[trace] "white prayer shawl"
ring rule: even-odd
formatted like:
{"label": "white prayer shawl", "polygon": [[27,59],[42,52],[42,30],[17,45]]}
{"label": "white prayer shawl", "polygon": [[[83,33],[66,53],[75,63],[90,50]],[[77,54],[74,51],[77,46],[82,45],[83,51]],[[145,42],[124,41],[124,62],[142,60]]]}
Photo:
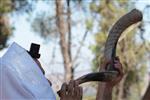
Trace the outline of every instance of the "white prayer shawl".
{"label": "white prayer shawl", "polygon": [[42,73],[42,72],[38,66],[28,53],[27,54],[26,50],[17,44],[15,43],[13,43],[6,53],[4,55],[0,60],[0,100],[56,100],[56,98],[47,80]]}

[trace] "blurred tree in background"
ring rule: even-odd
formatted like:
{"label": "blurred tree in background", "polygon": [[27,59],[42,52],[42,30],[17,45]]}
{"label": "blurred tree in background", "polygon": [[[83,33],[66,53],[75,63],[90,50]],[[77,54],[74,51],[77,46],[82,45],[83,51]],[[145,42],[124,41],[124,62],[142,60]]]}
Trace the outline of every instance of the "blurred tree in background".
{"label": "blurred tree in background", "polygon": [[10,23],[8,15],[14,13],[16,13],[20,14],[18,13],[28,12],[32,10],[32,5],[30,4],[33,4],[33,1],[29,3],[29,1],[27,0],[0,0],[0,50],[4,48],[5,46],[6,48],[6,44],[9,38],[12,34],[12,32],[13,26],[10,26]]}
{"label": "blurred tree in background", "polygon": [[4,48],[6,46],[6,42],[8,39],[8,38],[11,34],[11,29],[9,25],[9,20],[7,16],[5,15],[13,10],[12,9],[11,2],[12,4],[11,0],[0,0],[0,49]]}
{"label": "blurred tree in background", "polygon": [[[14,26],[10,26],[10,24],[8,15],[13,13],[20,14],[25,12],[27,13],[33,10],[34,4],[41,1],[46,2],[50,6],[54,5],[54,12],[53,9],[48,9],[49,12],[45,14],[41,11],[39,15],[37,14],[34,19],[31,26],[38,35],[45,39],[48,38],[48,42],[52,38],[53,38],[59,41],[60,50],[62,55],[63,64],[64,70],[64,77],[65,81],[69,81],[69,80],[74,78],[75,69],[78,65],[77,59],[80,58],[80,55],[85,55],[80,52],[89,31],[96,27],[96,23],[98,23],[97,33],[95,33],[95,39],[96,45],[91,46],[93,53],[95,57],[93,60],[93,71],[98,71],[101,64],[103,60],[102,61],[104,47],[107,36],[110,29],[117,20],[123,15],[129,11],[134,8],[134,4],[132,4],[132,0],[89,0],[90,2],[83,0],[0,0],[0,49],[5,47],[8,40],[12,33],[12,27]],[[147,66],[148,59],[148,55],[147,55],[150,51],[150,46],[147,40],[143,36],[145,32],[144,28],[145,22],[140,23],[137,29],[137,24],[132,26],[123,33],[119,41],[117,48],[117,54],[120,58],[121,62],[122,62],[125,74],[124,77],[120,83],[115,89],[113,93],[113,100],[139,100],[143,94],[144,78],[148,71]],[[73,34],[73,27],[75,27],[78,22],[81,23],[81,21],[77,18],[73,21],[74,13],[80,11],[79,7],[82,8],[84,14],[90,13],[93,17],[89,20],[85,19],[83,26],[86,26],[85,33],[81,33],[82,37],[81,41],[74,39],[80,45],[77,49],[73,49],[73,39],[76,34]],[[84,100],[93,100],[93,97],[89,98]],[[88,4],[88,8],[85,7],[84,4]],[[76,54],[73,54],[72,50],[74,50]],[[84,9],[91,9],[89,11]],[[80,17],[80,15],[77,16]]]}
{"label": "blurred tree in background", "polygon": [[56,8],[55,9],[55,15],[48,14],[46,18],[43,18],[46,16],[37,16],[33,22],[32,26],[33,26],[34,31],[39,32],[42,37],[46,38],[50,36],[52,38],[59,38],[59,43],[61,52],[63,59],[64,69],[65,71],[64,80],[68,81],[72,79],[73,79],[73,73],[74,73],[72,57],[71,50],[71,18],[70,1],[71,0],[65,0],[68,2],[64,2],[63,0],[57,0],[53,1],[49,1],[54,4]]}
{"label": "blurred tree in background", "polygon": [[39,35],[45,39],[52,39],[59,40],[60,51],[61,51],[64,68],[64,80],[67,81],[68,81],[74,78],[74,74],[75,68],[79,65],[75,63],[80,54],[80,51],[83,45],[83,43],[85,40],[87,34],[90,29],[89,27],[86,27],[86,32],[85,32],[81,41],[77,41],[80,45],[78,49],[77,50],[76,54],[72,55],[73,40],[72,36],[73,38],[72,28],[78,23],[76,19],[76,21],[73,21],[72,16],[72,12],[74,9],[77,10],[79,9],[81,1],[79,0],[73,1],[75,0],[56,0],[54,1],[50,1],[46,3],[53,6],[55,6],[55,11],[51,12],[50,14],[48,13],[39,14],[39,16],[36,16],[32,23],[33,30],[39,34]]}
{"label": "blurred tree in background", "polygon": [[[147,55],[149,51],[150,47],[143,44],[143,40],[141,38],[140,40],[140,35],[144,33],[140,31],[140,29],[136,29],[137,25],[133,25],[128,29],[124,32],[119,41],[117,48],[117,54],[122,62],[125,74],[123,79],[115,89],[113,93],[113,100],[139,100],[143,93],[144,81],[143,77],[147,74],[147,62],[149,61]],[[93,69],[94,71],[98,71],[100,66],[102,62],[105,42],[107,38],[108,33],[110,29],[117,20],[122,16],[129,11],[129,9],[128,11],[130,1],[126,0],[112,0],[114,1],[108,0],[102,0],[98,2],[92,2],[91,5],[91,9],[96,16],[96,21],[100,22],[99,23],[99,32],[95,34],[96,45],[92,47],[95,57],[93,61],[93,65],[94,65]],[[147,44],[147,40],[144,40],[145,44]]]}

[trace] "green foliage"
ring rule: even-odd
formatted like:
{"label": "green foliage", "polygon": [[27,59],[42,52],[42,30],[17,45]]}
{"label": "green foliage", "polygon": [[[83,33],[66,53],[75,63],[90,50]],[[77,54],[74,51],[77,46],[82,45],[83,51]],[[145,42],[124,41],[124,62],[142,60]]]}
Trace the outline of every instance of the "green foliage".
{"label": "green foliage", "polygon": [[93,20],[89,19],[90,20],[86,20],[85,25],[86,25],[86,29],[89,30],[91,30],[93,26]]}
{"label": "green foliage", "polygon": [[23,12],[27,12],[33,9],[32,7],[34,7],[32,5],[36,2],[38,1],[31,0],[29,4],[29,0],[0,0],[0,14],[3,14],[12,13],[13,11],[21,13]]}
{"label": "green foliage", "polygon": [[0,14],[8,13],[8,12],[12,11],[12,1],[10,0],[0,0]]}
{"label": "green foliage", "polygon": [[55,33],[57,33],[56,20],[54,16],[47,15],[44,13],[43,13],[39,15],[33,20],[32,25],[33,31],[37,32],[37,34],[38,32],[40,36],[44,38],[48,38],[53,37],[51,38],[57,37],[58,34]]}
{"label": "green foliage", "polygon": [[[123,65],[124,69],[125,75],[121,82],[120,83],[116,88],[113,95],[114,99],[115,100],[125,99],[126,100],[139,100],[134,98],[140,98],[142,89],[144,85],[144,81],[143,78],[145,75],[147,71],[147,66],[146,62],[148,62],[148,60],[145,56],[149,53],[148,52],[146,48],[150,48],[145,46],[144,42],[140,43],[137,41],[140,40],[136,38],[136,35],[139,34],[139,35],[142,33],[137,33],[137,29],[136,29],[134,25],[124,32],[117,46],[117,54],[119,57]],[[92,50],[95,55],[95,57],[93,61],[93,71],[98,71],[101,64],[103,60],[103,55],[105,42],[107,38],[108,33],[113,24],[120,18],[120,16],[124,15],[127,11],[128,0],[113,0],[115,1],[109,0],[102,0],[98,3],[92,2],[90,7],[92,12],[100,16],[100,19],[96,19],[96,21],[99,20],[99,31],[95,36],[96,45],[92,46],[91,45]]]}

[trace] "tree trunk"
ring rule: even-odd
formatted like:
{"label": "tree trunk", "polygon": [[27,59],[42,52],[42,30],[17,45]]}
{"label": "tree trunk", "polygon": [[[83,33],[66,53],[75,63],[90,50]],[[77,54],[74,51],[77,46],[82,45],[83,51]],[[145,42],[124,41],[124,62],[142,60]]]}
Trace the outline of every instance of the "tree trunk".
{"label": "tree trunk", "polygon": [[66,37],[66,26],[65,28],[66,24],[65,25],[66,21],[65,23],[64,13],[63,11],[64,5],[63,0],[56,0],[56,11],[57,23],[58,31],[60,35],[60,43],[61,51],[63,58],[64,63],[65,75],[64,77],[65,81],[69,81],[69,80],[73,79],[73,70],[72,66],[71,55],[70,51],[71,49],[69,45],[69,42],[67,42],[71,40],[67,40]]}
{"label": "tree trunk", "polygon": [[67,24],[68,28],[67,26],[68,30],[67,28],[68,32],[68,52],[71,65],[71,69],[70,67],[71,73],[71,78],[69,79],[73,79],[74,77],[74,71],[72,57],[71,47],[72,43],[72,38],[71,25],[71,11],[70,4],[70,0],[67,0],[67,7],[68,5],[67,10]]}

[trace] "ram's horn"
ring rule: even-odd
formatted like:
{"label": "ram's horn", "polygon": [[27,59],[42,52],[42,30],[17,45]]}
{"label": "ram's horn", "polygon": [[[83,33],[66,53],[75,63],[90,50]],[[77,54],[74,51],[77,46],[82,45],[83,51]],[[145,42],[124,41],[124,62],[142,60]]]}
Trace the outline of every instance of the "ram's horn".
{"label": "ram's horn", "polygon": [[[106,43],[104,53],[105,60],[108,61],[113,60],[116,55],[116,49],[117,43],[119,38],[123,32],[125,30],[130,26],[133,24],[134,24],[142,20],[142,14],[139,10],[135,9],[133,9],[133,10],[122,17],[115,23],[109,33]],[[118,72],[113,70],[113,66],[109,66],[109,70],[104,72],[89,73],[89,74],[82,76],[77,79],[76,80],[77,83],[80,84],[91,81],[102,81],[104,82],[109,81],[113,78],[116,77],[116,76]]]}

